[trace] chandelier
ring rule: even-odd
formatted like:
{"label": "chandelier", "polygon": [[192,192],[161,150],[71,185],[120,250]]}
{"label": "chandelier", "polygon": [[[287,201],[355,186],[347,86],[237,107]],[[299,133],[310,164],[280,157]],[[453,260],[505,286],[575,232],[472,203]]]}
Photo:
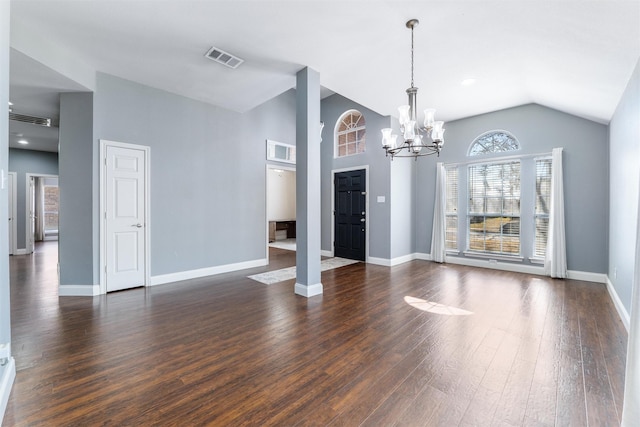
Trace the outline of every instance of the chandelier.
{"label": "chandelier", "polygon": [[382,129],[382,146],[387,156],[396,157],[417,157],[435,154],[439,154],[444,144],[443,133],[444,135],[443,121],[435,121],[435,109],[431,108],[424,110],[424,127],[420,126],[416,118],[417,96],[418,88],[414,87],[414,39],[413,30],[420,22],[416,19],[411,19],[405,24],[411,31],[411,87],[406,90],[408,97],[408,105],[398,106],[400,128],[403,141],[398,141],[398,135],[392,133],[392,128]]}

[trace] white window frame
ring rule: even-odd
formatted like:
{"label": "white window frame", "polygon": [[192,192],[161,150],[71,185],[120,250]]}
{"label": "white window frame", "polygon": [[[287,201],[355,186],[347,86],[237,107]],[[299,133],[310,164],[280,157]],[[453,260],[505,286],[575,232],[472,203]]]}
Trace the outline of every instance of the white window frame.
{"label": "white window frame", "polygon": [[[519,140],[510,132],[500,129],[496,129],[489,131],[485,132],[476,137],[470,145],[466,155],[469,157],[475,157],[479,156],[492,155],[504,153],[509,153],[515,151],[519,151],[521,147]],[[515,142],[515,147],[508,150],[495,151],[491,151],[479,153],[472,153],[475,146],[482,143],[480,141],[490,135],[496,134],[501,133],[506,135]]]}
{"label": "white window frame", "polygon": [[[482,256],[497,257],[509,259],[513,258],[522,259],[522,233],[520,228],[522,220],[522,211],[518,208],[518,215],[509,214],[505,214],[504,211],[499,214],[485,214],[472,213],[470,204],[468,202],[467,206],[466,225],[465,230],[467,238],[467,243],[465,253],[476,256]],[[471,217],[476,217],[482,215],[485,219],[490,217],[501,218],[507,217],[514,218],[518,218],[518,253],[509,253],[502,251],[502,240],[501,243],[501,249],[499,252],[484,250],[471,249],[471,227],[470,225]],[[522,162],[519,158],[506,161],[490,161],[480,162],[468,165],[467,176],[467,200],[470,200],[470,195],[471,191],[469,185],[471,174],[471,168],[486,166],[494,166],[512,164],[517,164],[520,183],[518,202],[520,204],[522,197]],[[500,237],[503,237],[503,226],[500,226]],[[504,205],[504,195],[502,195],[503,207]],[[486,229],[484,234],[486,235]]]}
{"label": "white window frame", "polygon": [[[446,184],[445,193],[445,244],[447,253],[459,253],[460,244],[459,231],[459,169],[457,165],[449,166],[445,165]],[[450,182],[449,179],[449,174],[451,171],[455,171],[456,178],[455,189],[456,193],[455,198],[455,211],[448,211],[449,189]],[[447,234],[446,228],[448,223],[448,218],[455,218],[456,226],[456,236],[455,247],[449,247],[449,240],[446,238]]]}
{"label": "white window frame", "polygon": [[[343,158],[365,153],[366,149],[366,119],[363,113],[355,109],[351,109],[344,112],[338,119],[335,126],[334,131],[334,158]],[[361,144],[365,147],[361,151],[357,151],[351,154],[345,153],[347,154],[341,155],[339,153],[339,139],[340,135],[346,135],[360,131],[361,130],[365,130],[365,137],[360,141],[355,141],[357,150]],[[355,128],[351,128],[345,131],[339,131],[340,125],[343,121],[345,117],[355,113],[359,114],[362,118],[364,124]]]}

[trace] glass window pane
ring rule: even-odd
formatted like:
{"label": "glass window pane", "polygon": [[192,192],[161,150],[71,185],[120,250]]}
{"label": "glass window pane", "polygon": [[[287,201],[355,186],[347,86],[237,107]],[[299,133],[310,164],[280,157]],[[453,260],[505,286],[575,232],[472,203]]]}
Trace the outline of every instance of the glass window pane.
{"label": "glass window pane", "polygon": [[[364,116],[359,111],[352,110],[343,114],[343,115],[339,121],[339,127],[336,136],[335,141],[337,148],[338,157],[360,153],[364,152],[366,149],[366,132]],[[339,150],[342,145],[350,145],[344,150]]]}
{"label": "glass window pane", "polygon": [[548,224],[549,226],[548,218],[536,218],[535,225],[536,229],[535,232],[535,256],[540,257],[544,257],[546,253],[546,248],[548,232]]}
{"label": "glass window pane", "polygon": [[[468,186],[469,198],[469,249],[511,255],[520,253],[520,161],[514,161],[505,163],[494,163],[474,165],[469,166],[469,182]],[[505,139],[496,139],[491,141],[503,143]],[[490,144],[488,141],[484,141],[484,145]],[[481,240],[479,233],[484,234]]]}
{"label": "glass window pane", "polygon": [[472,143],[468,155],[473,156],[488,153],[495,153],[519,150],[520,146],[518,142],[513,135],[503,131],[491,131],[477,137]]}

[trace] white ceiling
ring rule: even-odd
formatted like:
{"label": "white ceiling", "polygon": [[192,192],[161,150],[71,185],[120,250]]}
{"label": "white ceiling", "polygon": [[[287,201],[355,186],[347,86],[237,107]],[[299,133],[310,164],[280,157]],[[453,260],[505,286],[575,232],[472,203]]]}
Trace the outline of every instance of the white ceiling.
{"label": "white ceiling", "polygon": [[[11,23],[64,48],[97,70],[233,110],[244,112],[295,86],[295,73],[306,65],[320,72],[322,85],[382,114],[396,116],[396,107],[406,102],[405,90],[410,84],[410,32],[404,25],[410,17],[422,21],[415,31],[415,85],[419,87],[418,108],[436,107],[438,118],[448,121],[528,103],[537,103],[603,123],[609,122],[640,55],[640,1],[575,1],[565,0],[543,1],[504,0],[496,1],[440,1],[282,0],[184,1],[12,0]],[[235,71],[207,59],[203,55],[213,45],[246,60]],[[11,66],[11,88],[24,72],[24,63]],[[472,86],[461,86],[461,81],[471,76],[478,81]],[[66,83],[63,90],[74,90]]]}

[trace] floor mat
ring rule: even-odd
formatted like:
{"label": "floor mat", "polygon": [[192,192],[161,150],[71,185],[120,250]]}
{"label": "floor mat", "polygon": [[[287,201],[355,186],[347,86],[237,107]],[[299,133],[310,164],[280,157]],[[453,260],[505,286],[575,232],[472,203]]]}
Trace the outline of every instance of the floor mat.
{"label": "floor mat", "polygon": [[[296,266],[282,269],[271,271],[254,275],[247,277],[249,278],[268,285],[295,278],[296,276]],[[329,270],[359,262],[359,261],[348,259],[333,257],[335,258],[329,258],[321,261],[321,271]]]}

